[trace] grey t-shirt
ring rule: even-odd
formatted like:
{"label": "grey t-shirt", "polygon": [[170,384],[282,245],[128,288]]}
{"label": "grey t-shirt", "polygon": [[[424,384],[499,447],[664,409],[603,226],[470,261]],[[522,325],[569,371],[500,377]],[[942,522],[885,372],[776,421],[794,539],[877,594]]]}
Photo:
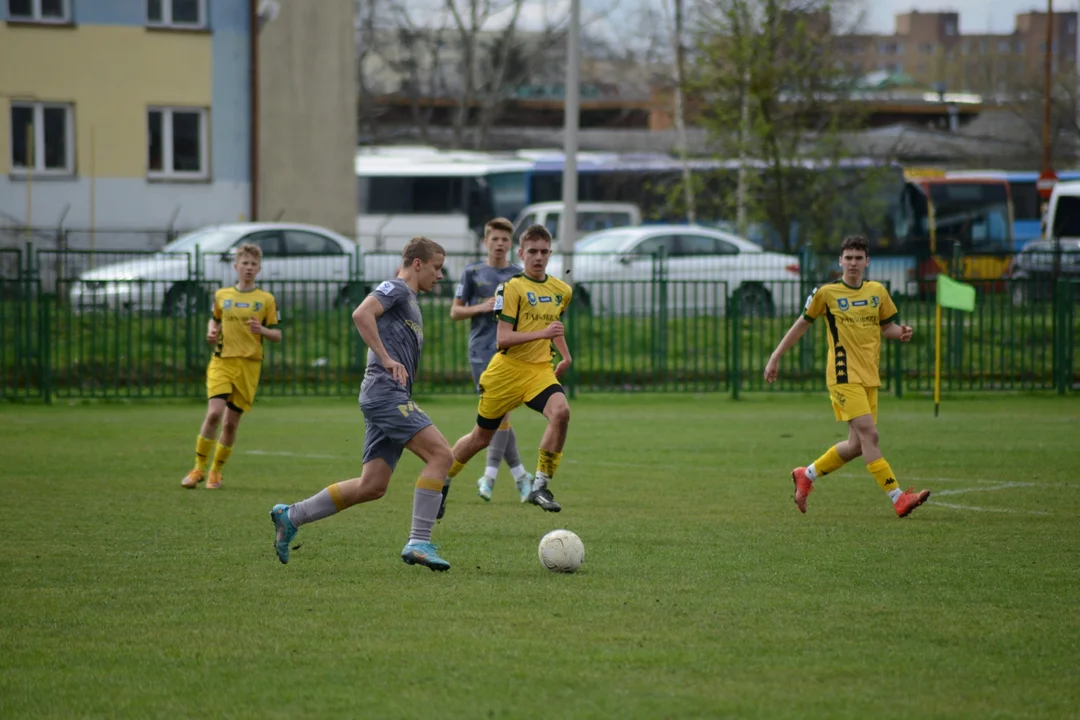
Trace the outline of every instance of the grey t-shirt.
{"label": "grey t-shirt", "polygon": [[[512,264],[503,268],[496,268],[484,263],[476,263],[466,267],[454,295],[468,306],[479,304],[494,296],[499,285],[523,271],[521,267]],[[497,325],[494,313],[472,316],[469,340],[469,362],[487,363],[497,350]]]}
{"label": "grey t-shirt", "polygon": [[[405,390],[410,393],[417,372],[419,360],[423,345],[423,325],[422,316],[415,294],[402,279],[396,278],[382,282],[371,294],[383,305],[384,312],[377,320],[378,333],[389,356],[404,366],[408,374],[408,383]],[[375,353],[369,349],[366,368],[361,390],[361,401],[373,398],[376,394],[383,395],[387,389],[400,393],[400,385],[383,365]]]}

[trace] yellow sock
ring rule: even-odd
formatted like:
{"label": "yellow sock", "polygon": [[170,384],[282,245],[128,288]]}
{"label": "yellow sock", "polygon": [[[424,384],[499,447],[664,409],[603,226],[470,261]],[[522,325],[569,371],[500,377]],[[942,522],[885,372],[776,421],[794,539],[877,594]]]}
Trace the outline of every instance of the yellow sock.
{"label": "yellow sock", "polygon": [[888,493],[898,489],[898,482],[895,478],[892,470],[887,461],[882,457],[866,465],[867,469],[872,475],[884,492]]}
{"label": "yellow sock", "polygon": [[813,463],[817,476],[822,476],[840,469],[846,462],[839,454],[835,446],[833,446]]}
{"label": "yellow sock", "polygon": [[465,464],[461,463],[455,458],[452,466],[448,473],[448,478],[454,478],[465,468]]}
{"label": "yellow sock", "polygon": [[222,468],[230,457],[232,450],[232,446],[224,446],[219,442],[216,447],[212,464],[211,469],[212,472],[221,472]]}
{"label": "yellow sock", "polygon": [[562,456],[562,452],[554,452],[540,449],[537,469],[538,473],[542,473],[549,478],[553,477],[561,461]]}
{"label": "yellow sock", "polygon": [[197,437],[195,463],[195,470],[205,471],[209,462],[211,450],[213,449],[214,441],[200,435]]}

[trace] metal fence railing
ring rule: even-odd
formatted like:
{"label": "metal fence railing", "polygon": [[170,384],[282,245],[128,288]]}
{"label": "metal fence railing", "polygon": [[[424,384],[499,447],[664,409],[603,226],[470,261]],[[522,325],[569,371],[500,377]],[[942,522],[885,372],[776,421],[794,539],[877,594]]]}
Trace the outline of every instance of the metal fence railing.
{"label": "metal fence railing", "polygon": [[[814,327],[783,360],[780,381],[768,387],[762,372],[770,353],[798,315],[813,279],[758,283],[670,279],[669,268],[660,267],[652,280],[599,280],[579,289],[565,322],[574,363],[566,382],[573,392],[605,391],[634,392],[692,391],[697,392],[817,391],[824,389],[826,339],[822,327]],[[204,374],[210,351],[204,338],[211,294],[221,283],[203,278],[184,282],[184,299],[170,304],[178,284],[171,280],[110,280],[108,302],[78,302],[71,288],[84,281],[79,273],[58,271],[53,289],[31,272],[0,280],[0,397],[7,399],[101,397],[199,397],[204,391]],[[942,344],[945,391],[1055,390],[1062,394],[1080,386],[1080,327],[1077,323],[1079,281],[1059,279],[1049,297],[1024,296],[1018,304],[1016,288],[1026,280],[999,279],[997,291],[980,293],[974,314],[946,311]],[[363,296],[343,295],[341,281],[268,280],[259,285],[275,295],[283,318],[284,342],[267,346],[260,388],[262,396],[353,394],[362,380],[366,351],[351,321],[351,311]],[[467,353],[468,324],[449,320],[451,295],[432,293],[419,298],[424,317],[425,347],[417,384],[421,393],[473,393]],[[934,299],[894,292],[901,318],[917,330],[911,344],[884,342],[881,366],[883,392],[929,392],[934,379]],[[56,257],[57,267],[81,267],[70,258]]]}

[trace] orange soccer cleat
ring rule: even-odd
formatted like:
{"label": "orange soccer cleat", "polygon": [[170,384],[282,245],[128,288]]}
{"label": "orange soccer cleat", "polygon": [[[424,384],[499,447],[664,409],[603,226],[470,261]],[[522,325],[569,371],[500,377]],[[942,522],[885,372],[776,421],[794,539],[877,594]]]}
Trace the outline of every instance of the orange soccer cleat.
{"label": "orange soccer cleat", "polygon": [[204,481],[205,477],[204,471],[196,469],[192,469],[183,479],[181,485],[187,489],[192,489],[196,488],[198,484]]}
{"label": "orange soccer cleat", "polygon": [[791,475],[795,488],[794,502],[801,513],[806,513],[806,504],[807,496],[812,492],[813,488],[812,481],[806,476],[806,467],[797,467],[792,471]]}
{"label": "orange soccer cleat", "polygon": [[206,487],[208,489],[220,489],[222,485],[222,473],[215,471],[210,471]]}
{"label": "orange soccer cleat", "polygon": [[915,509],[925,502],[930,497],[930,490],[923,490],[916,493],[913,487],[903,493],[893,505],[899,518],[903,518],[909,515]]}

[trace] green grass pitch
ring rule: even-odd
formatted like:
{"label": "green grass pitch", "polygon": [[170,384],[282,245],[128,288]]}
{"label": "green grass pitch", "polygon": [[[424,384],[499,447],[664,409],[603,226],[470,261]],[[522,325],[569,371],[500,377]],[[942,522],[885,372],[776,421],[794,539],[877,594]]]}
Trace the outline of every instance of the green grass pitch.
{"label": "green grass pitch", "polygon": [[[244,419],[222,491],[182,491],[204,405],[193,401],[0,407],[3,548],[0,552],[0,717],[760,718],[1063,718],[1080,713],[1080,481],[1077,477],[1077,399],[1022,395],[946,400],[936,420],[926,399],[881,399],[882,448],[903,485],[932,488],[931,501],[901,521],[858,461],[820,481],[804,517],[792,505],[791,467],[810,462],[843,435],[824,396],[590,396],[575,399],[568,447],[552,488],[565,510],[556,516],[519,504],[505,467],[489,505],[474,495],[483,460],[477,457],[458,480],[434,539],[453,568],[442,574],[401,563],[419,461],[404,459],[385,498],[300,530],[290,565],[279,565],[272,547],[271,504],[295,501],[359,472],[363,422],[354,400],[266,400]],[[543,570],[535,552],[539,537],[558,526],[578,532],[586,546],[585,565],[575,576]],[[440,397],[419,402],[452,442],[471,426],[476,408],[472,399]],[[543,419],[526,409],[513,416],[528,465],[533,467]]]}

